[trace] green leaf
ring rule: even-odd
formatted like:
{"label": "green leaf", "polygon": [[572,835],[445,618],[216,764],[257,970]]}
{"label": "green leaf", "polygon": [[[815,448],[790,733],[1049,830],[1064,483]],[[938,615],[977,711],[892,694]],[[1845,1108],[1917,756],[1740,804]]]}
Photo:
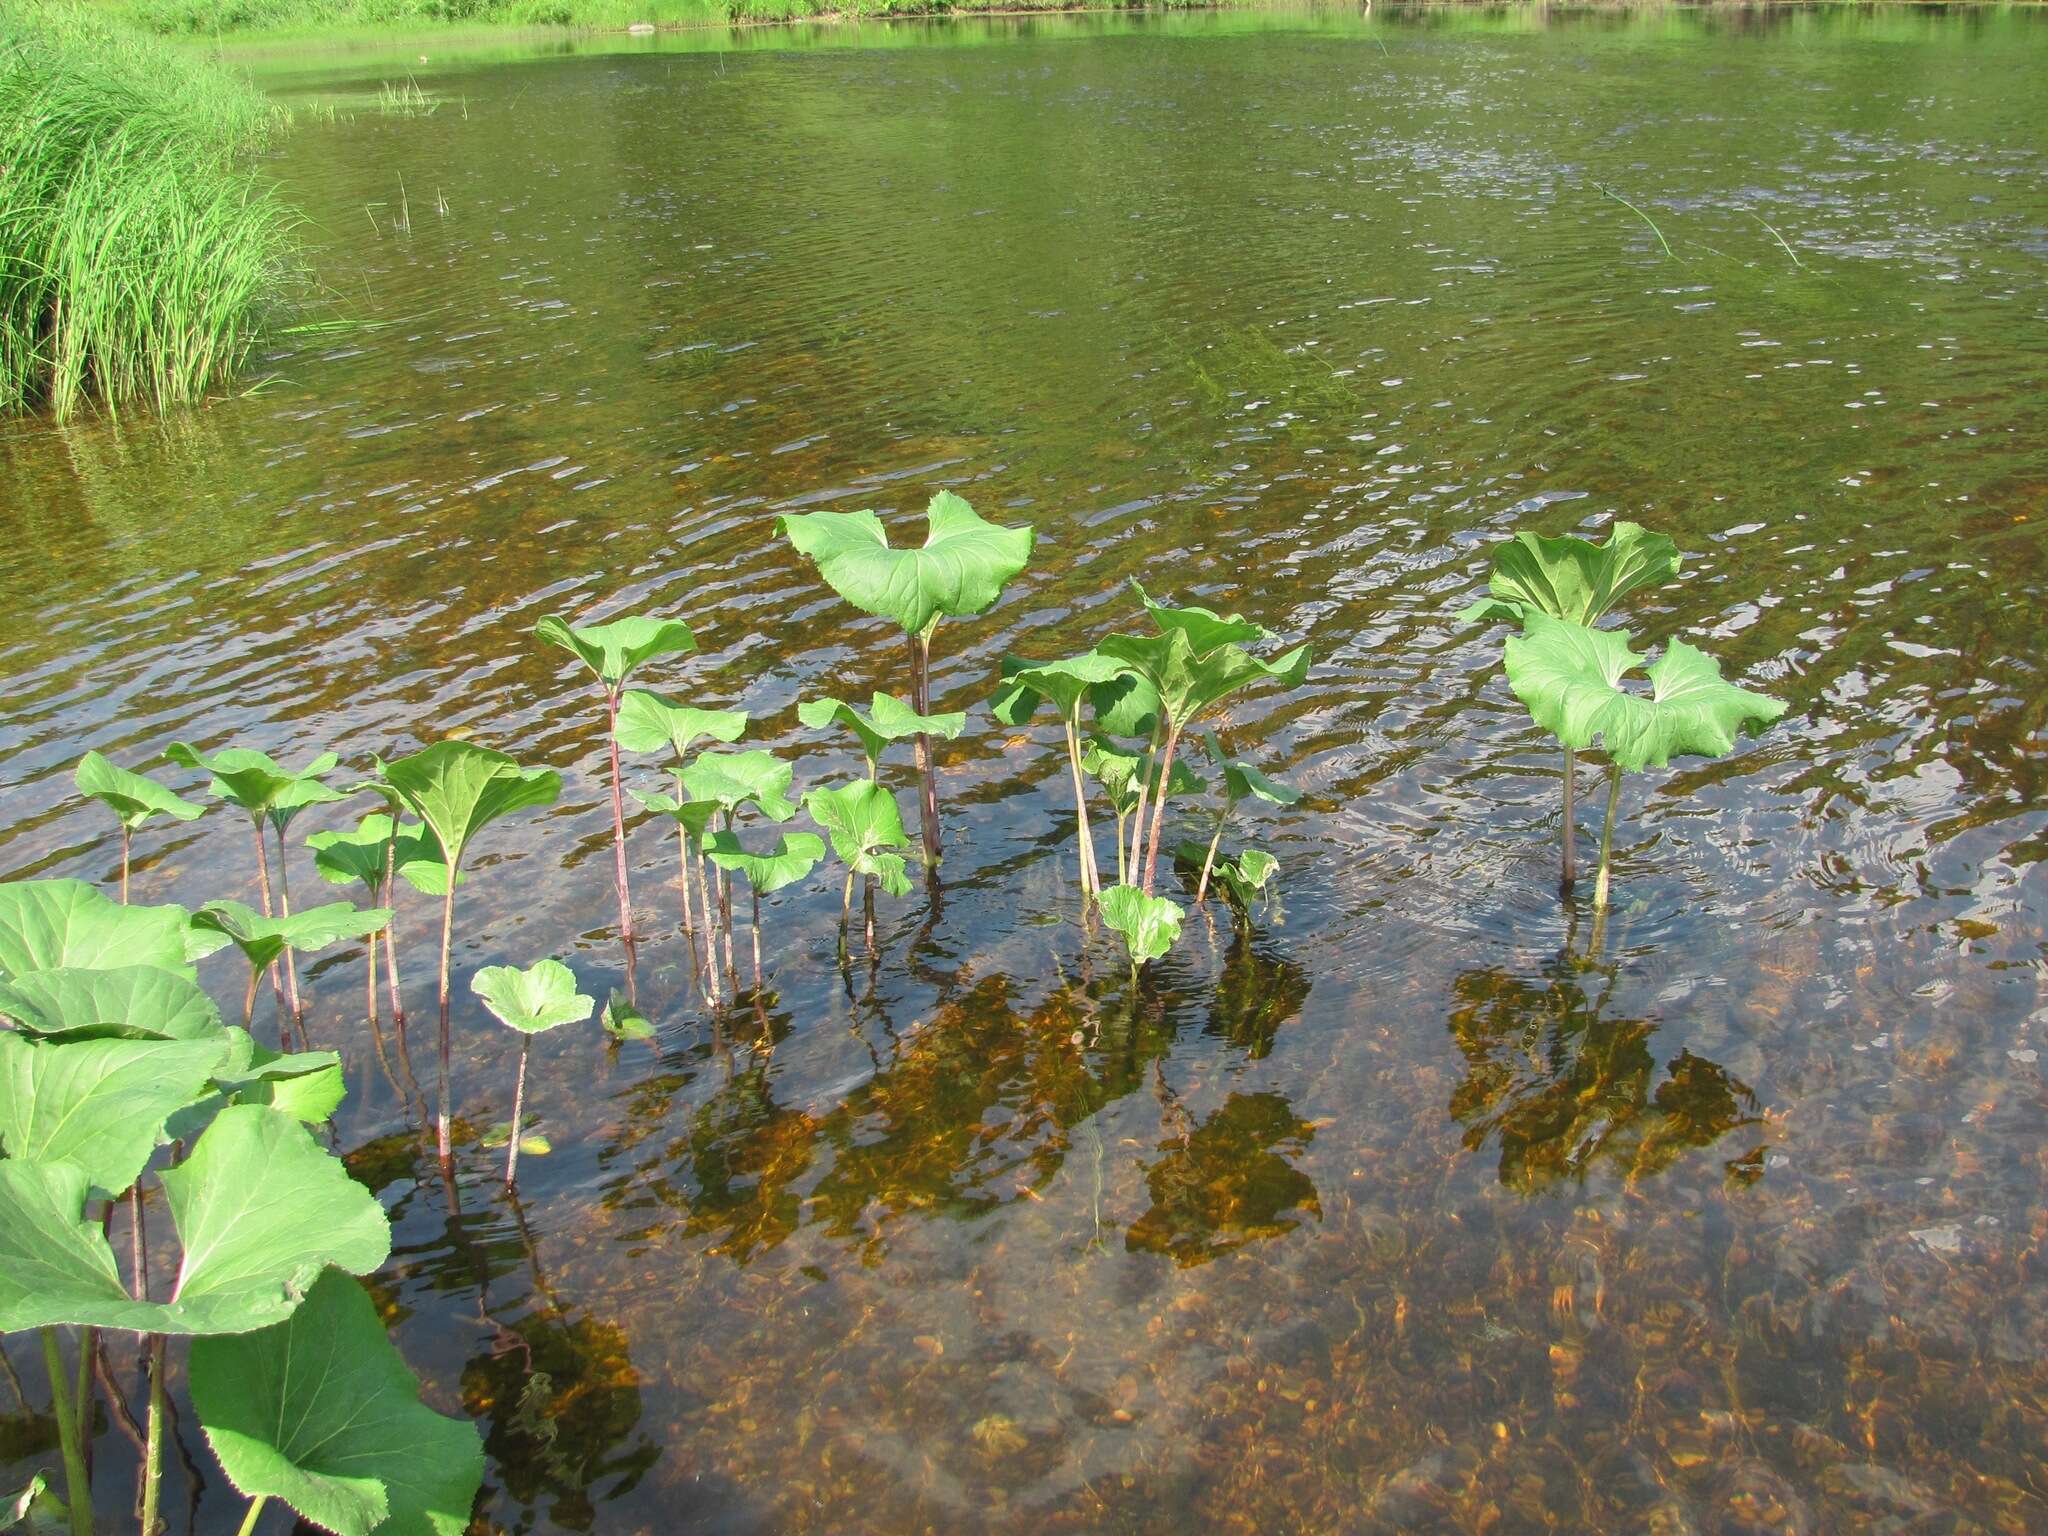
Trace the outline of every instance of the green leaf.
{"label": "green leaf", "polygon": [[298,787],[317,780],[338,765],[335,753],[320,754],[299,772],[288,771],[265,753],[246,748],[226,748],[207,756],[183,742],[173,742],[166,752],[166,760],[212,775],[207,791],[217,798],[236,804],[258,816],[266,815],[284,796],[301,792]]}
{"label": "green leaf", "polygon": [[617,716],[616,736],[619,747],[629,752],[646,753],[670,748],[678,760],[686,759],[696,740],[707,739],[729,744],[743,736],[749,717],[745,711],[716,710],[680,705],[652,691],[634,690],[622,694]]}
{"label": "green leaf", "polygon": [[226,1037],[218,1031],[208,1040],[162,1040],[93,1039],[64,1044],[29,1041],[11,1032],[0,1031],[0,1156],[46,1163],[65,1161],[78,1166],[97,1189],[114,1198],[129,1189],[148,1162],[167,1117],[203,1090],[227,1053]]}
{"label": "green leaf", "polygon": [[765,854],[749,853],[734,834],[721,831],[712,834],[706,844],[707,857],[718,867],[744,875],[758,894],[767,894],[804,878],[824,855],[826,843],[814,834],[797,832],[782,835],[773,849]]}
{"label": "green leaf", "polygon": [[652,1038],[656,1032],[654,1026],[626,997],[622,991],[613,989],[600,1020],[603,1028],[617,1040],[636,1040]]}
{"label": "green leaf", "polygon": [[576,626],[560,615],[550,615],[537,622],[534,633],[542,641],[568,651],[585,663],[607,687],[617,687],[637,666],[659,655],[694,653],[697,641],[688,626],[678,621],[631,616],[596,625]]}
{"label": "green leaf", "polygon": [[359,909],[347,902],[332,903],[290,914],[267,917],[236,901],[222,900],[209,903],[193,915],[193,924],[221,932],[238,947],[254,970],[263,970],[287,948],[300,953],[317,951],[348,940],[364,938],[384,928],[393,917],[389,908]]}
{"label": "green leaf", "polygon": [[211,1091],[178,1108],[167,1121],[164,1134],[172,1140],[193,1141],[228,1104],[260,1105],[275,1109],[307,1124],[324,1124],[345,1099],[346,1085],[340,1057],[331,1051],[279,1053],[256,1044],[244,1029],[231,1025],[222,1031],[228,1047],[225,1061],[212,1074]]}
{"label": "green leaf", "polygon": [[834,788],[814,788],[804,796],[804,807],[829,836],[835,853],[854,873],[877,878],[889,894],[900,897],[909,894],[911,884],[903,857],[883,850],[910,847],[894,795],[883,786],[869,779]]}
{"label": "green leaf", "polygon": [[1132,580],[1130,586],[1163,633],[1178,631],[1185,635],[1196,656],[1206,655],[1226,644],[1241,645],[1270,639],[1270,631],[1235,614],[1223,616],[1201,606],[1171,607],[1153,601],[1137,581]]}
{"label": "green leaf", "polygon": [[[499,1121],[492,1124],[478,1139],[479,1147],[486,1150],[504,1149],[511,1142],[512,1128],[509,1121]],[[520,1136],[520,1151],[522,1156],[546,1156],[552,1153],[552,1144],[544,1134],[529,1131]],[[526,1116],[526,1124],[534,1124],[534,1117]]]}
{"label": "green leaf", "polygon": [[105,804],[130,831],[140,828],[151,816],[163,814],[185,822],[203,815],[203,808],[183,799],[147,777],[119,767],[96,751],[88,751],[76,766],[74,781],[80,792]]}
{"label": "green leaf", "polygon": [[62,1501],[49,1487],[44,1473],[35,1473],[24,1487],[12,1494],[0,1496],[0,1532],[19,1532],[23,1536],[70,1536],[71,1528],[68,1511]]}
{"label": "green leaf", "polygon": [[[1252,847],[1233,857],[1220,854],[1211,872],[1211,877],[1242,910],[1249,912],[1279,867],[1277,859],[1264,851]],[[1198,871],[1206,854],[1205,844],[1181,844],[1176,851],[1178,856]]]}
{"label": "green leaf", "polygon": [[12,1019],[22,1031],[66,1042],[86,1038],[162,1039],[203,1039],[217,1034],[223,1025],[219,1011],[208,994],[184,974],[152,964],[99,969],[70,967],[28,973],[0,985],[0,1015]]}
{"label": "green leaf", "polygon": [[1160,635],[1145,637],[1117,634],[1107,637],[1097,649],[1128,664],[1155,687],[1167,722],[1183,728],[1223,698],[1253,683],[1270,680],[1291,687],[1300,685],[1312,660],[1308,646],[1299,646],[1270,664],[1233,644],[1224,644],[1203,654],[1196,651],[1186,629],[1174,628]]}
{"label": "green leaf", "polygon": [[[692,843],[701,844],[708,827],[721,808],[716,800],[695,800],[629,788],[628,793],[647,810],[667,817],[681,824]],[[683,770],[673,765],[667,770],[680,779]]]}
{"label": "green leaf", "polygon": [[1634,522],[1618,521],[1601,545],[1575,537],[1550,538],[1524,531],[1496,549],[1489,581],[1491,598],[1477,601],[1459,613],[1460,620],[1505,619],[1518,624],[1530,610],[1567,622],[1591,627],[1626,594],[1648,584],[1665,582],[1677,577],[1681,556],[1670,538],[1651,533]]}
{"label": "green leaf", "polygon": [[503,754],[460,741],[443,741],[381,768],[391,791],[434,832],[448,867],[458,873],[467,844],[489,823],[517,810],[553,804],[560,796],[560,775],[546,768],[525,769]]}
{"label": "green leaf", "polygon": [[1089,702],[1098,730],[1110,736],[1149,740],[1158,726],[1160,705],[1157,691],[1149,681],[1134,671],[1126,669],[1119,677],[1090,689]]}
{"label": "green leaf", "polygon": [[757,749],[740,752],[705,751],[676,775],[690,799],[713,802],[729,814],[752,801],[771,821],[784,822],[794,817],[797,808],[786,798],[793,779],[793,767],[765,750]]}
{"label": "green leaf", "polygon": [[171,1334],[237,1333],[266,1326],[288,1316],[329,1263],[358,1275],[373,1270],[389,1255],[389,1224],[377,1200],[293,1118],[262,1106],[241,1105],[224,1108],[200,1137],[187,1161],[160,1174],[184,1253],[171,1302],[131,1300],[99,1223],[83,1211],[91,1181],[77,1164],[0,1160],[0,1333],[59,1323]]}
{"label": "green leaf", "polygon": [[1027,722],[1048,699],[1062,720],[1076,721],[1081,704],[1092,697],[1095,690],[1115,682],[1130,671],[1126,664],[1093,650],[1074,657],[1045,663],[1033,663],[1007,656],[1001,664],[1003,685],[991,705],[992,714],[1004,725],[1018,726]]}
{"label": "green leaf", "polygon": [[1642,661],[1619,632],[1597,630],[1530,612],[1523,633],[1506,642],[1506,668],[1510,685],[1538,723],[1575,750],[1601,743],[1611,759],[1627,772],[1667,764],[1673,756],[1692,754],[1715,757],[1730,751],[1742,730],[1769,724],[1785,713],[1785,703],[1726,683],[1713,660],[1682,640],[1673,640],[1647,672],[1652,687],[1649,697],[1623,689],[1623,679]]}
{"label": "green leaf", "polygon": [[281,838],[298,814],[313,805],[338,803],[349,796],[309,775],[300,778],[282,790],[271,803],[266,814]]}
{"label": "green leaf", "polygon": [[190,1357],[190,1393],[210,1445],[232,1484],[246,1497],[276,1497],[306,1520],[343,1536],[462,1536],[485,1468],[475,1426],[434,1412],[421,1403],[418,1383],[393,1347],[371,1299],[359,1283],[331,1269],[321,1276],[288,1321],[240,1336],[195,1340]]}
{"label": "green leaf", "polygon": [[872,697],[870,716],[864,716],[848,702],[828,697],[798,703],[799,721],[810,729],[825,729],[836,723],[844,724],[854,732],[872,769],[878,764],[883,748],[888,742],[905,739],[921,733],[954,740],[965,727],[965,713],[918,714],[908,704],[893,695],[877,692]]}
{"label": "green leaf", "polygon": [[862,611],[893,620],[911,634],[924,633],[937,618],[975,616],[994,605],[1004,585],[1025,568],[1034,542],[1030,526],[1011,528],[985,522],[959,495],[941,490],[927,507],[928,534],[921,549],[891,549],[882,523],[873,511],[790,514],[777,518],[778,528],[798,551],[815,562],[823,579],[842,597]]}
{"label": "green leaf", "polygon": [[1098,906],[1106,924],[1122,936],[1133,963],[1140,965],[1167,953],[1180,937],[1183,911],[1179,905],[1163,897],[1148,896],[1139,888],[1127,885],[1113,885],[1103,890],[1098,897]]}
{"label": "green leaf", "polygon": [[551,958],[543,958],[524,970],[507,965],[484,967],[472,975],[471,988],[500,1023],[529,1035],[589,1019],[597,1005],[594,998],[577,992],[575,976],[567,966]]}
{"label": "green leaf", "polygon": [[[400,823],[395,843],[391,841],[392,817],[379,812],[365,817],[354,830],[317,833],[307,839],[307,847],[313,851],[316,870],[331,884],[358,882],[374,893],[383,883],[388,842],[395,872],[419,893],[437,897],[446,893],[447,867],[437,843],[420,822]],[[467,875],[458,875],[457,886],[467,882]]]}
{"label": "green leaf", "polygon": [[194,973],[186,962],[189,915],[177,906],[122,906],[83,881],[65,879],[16,881],[0,884],[0,975],[16,976],[63,967],[91,969],[130,965],[156,965],[188,977]]}
{"label": "green leaf", "polygon": [[1302,798],[1300,792],[1265,776],[1251,764],[1230,759],[1224,751],[1214,732],[1203,732],[1203,743],[1210,758],[1222,767],[1228,804],[1233,808],[1245,799],[1255,798],[1279,805],[1294,805]]}
{"label": "green leaf", "polygon": [[[1124,752],[1113,743],[1100,737],[1092,737],[1082,753],[1081,769],[1100,783],[1117,816],[1126,816],[1136,809],[1139,782],[1145,754],[1141,752]],[[1184,757],[1176,756],[1169,779],[1169,797],[1179,797],[1200,792],[1205,787],[1204,782],[1191,768]],[[1158,788],[1156,769],[1146,794],[1149,798]]]}

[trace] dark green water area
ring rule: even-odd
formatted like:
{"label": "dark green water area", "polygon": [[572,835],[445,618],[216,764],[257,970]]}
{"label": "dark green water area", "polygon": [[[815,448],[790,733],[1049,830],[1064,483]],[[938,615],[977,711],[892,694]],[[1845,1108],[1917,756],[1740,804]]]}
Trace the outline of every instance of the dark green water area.
{"label": "dark green water area", "polygon": [[[567,773],[563,803],[494,828],[471,867],[457,932],[455,1189],[376,1061],[356,949],[313,965],[310,1038],[349,1062],[337,1146],[393,1213],[396,1251],[373,1284],[433,1405],[480,1421],[490,1460],[476,1530],[531,1532],[1306,1532],[2015,1533],[2048,1531],[2048,942],[2048,111],[2048,15],[1995,9],[1036,19],[266,57],[263,79],[306,116],[266,167],[306,212],[309,263],[344,331],[283,337],[251,366],[267,387],[167,421],[0,428],[0,872],[111,878],[114,830],[68,783],[86,747],[139,766],[174,738],[366,759],[453,732]],[[860,771],[852,746],[799,728],[800,697],[908,688],[902,637],[843,606],[773,533],[778,511],[868,507],[909,517],[941,486],[1040,534],[1037,558],[991,615],[941,634],[934,705],[978,710],[1004,652],[1063,656],[1141,618],[1123,582],[1251,615],[1318,653],[1304,689],[1242,698],[1224,739],[1308,795],[1250,820],[1282,862],[1278,901],[1246,935],[1200,917],[1140,984],[1075,904],[1063,743],[976,716],[940,756],[947,848],[940,899],[878,900],[877,955],[840,967],[830,869],[767,901],[767,988],[711,1010],[692,982],[665,824],[633,828],[645,1043],[569,1028],[537,1041],[528,1102],[550,1142],[508,1200],[481,1133],[509,1113],[515,1050],[466,989],[477,966],[559,955],[598,997],[620,982],[599,698],[530,628],[551,610],[683,616],[703,654],[638,680],[694,702],[745,707],[803,785]],[[1500,631],[1452,623],[1511,531],[1592,531],[1623,516],[1676,538],[1687,574],[1625,606],[1640,638],[1690,637],[1791,713],[1732,757],[1629,779],[1608,921],[1555,890],[1559,759],[1505,687]],[[245,821],[223,811],[138,841],[138,900],[254,899]],[[430,1060],[435,904],[408,894],[398,914],[416,1061]],[[104,1507],[121,1508],[134,1453],[102,1423]],[[407,73],[441,105],[426,116],[377,111],[378,87]],[[189,1529],[231,1531],[241,1504],[214,1478]],[[189,1500],[175,1453],[165,1493],[182,1532]],[[230,1001],[241,985],[232,953],[204,973]]]}

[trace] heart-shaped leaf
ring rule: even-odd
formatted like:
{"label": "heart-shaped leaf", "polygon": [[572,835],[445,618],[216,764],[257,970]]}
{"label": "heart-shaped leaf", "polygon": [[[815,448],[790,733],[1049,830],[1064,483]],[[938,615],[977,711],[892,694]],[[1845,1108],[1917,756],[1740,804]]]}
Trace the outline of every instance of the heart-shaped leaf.
{"label": "heart-shaped leaf", "polygon": [[392,1345],[372,1301],[359,1283],[332,1269],[322,1275],[287,1322],[237,1336],[195,1340],[190,1357],[191,1396],[207,1438],[229,1479],[244,1496],[278,1498],[307,1521],[344,1536],[460,1536],[467,1526],[485,1464],[475,1426],[434,1413],[420,1402],[419,1385]]}
{"label": "heart-shaped leaf", "polygon": [[1619,632],[1593,629],[1530,612],[1523,633],[1506,642],[1506,668],[1510,685],[1537,722],[1570,748],[1584,749],[1599,741],[1613,762],[1628,772],[1667,764],[1673,756],[1694,754],[1716,758],[1731,749],[1742,730],[1769,724],[1785,713],[1785,703],[1726,683],[1712,659],[1676,638],[1646,671],[1652,688],[1648,697],[1622,688],[1623,679],[1642,661]]}
{"label": "heart-shaped leaf", "polygon": [[101,969],[68,967],[29,973],[0,984],[0,1015],[12,1019],[23,1032],[67,1042],[86,1038],[203,1039],[219,1033],[223,1021],[211,997],[186,975],[155,965],[134,965]]}
{"label": "heart-shaped leaf", "polygon": [[190,821],[203,814],[203,808],[183,799],[145,776],[121,768],[96,751],[87,751],[76,767],[74,781],[80,792],[105,804],[131,832],[155,815],[167,815],[181,821]]}
{"label": "heart-shaped leaf", "polygon": [[610,995],[600,1021],[604,1030],[618,1040],[636,1040],[652,1038],[656,1032],[655,1027],[620,990],[614,989]]}
{"label": "heart-shaped leaf", "polygon": [[734,834],[721,831],[712,833],[706,844],[707,857],[718,867],[743,875],[758,894],[767,894],[804,878],[825,854],[825,842],[816,835],[802,832],[787,833],[778,838],[776,846],[766,854],[749,853]]}
{"label": "heart-shaped leaf", "polygon": [[[692,843],[701,844],[712,821],[721,809],[719,802],[712,800],[697,800],[630,788],[628,792],[643,808],[679,823]],[[672,765],[668,771],[680,779],[683,769]]]}
{"label": "heart-shaped leaf", "polygon": [[240,1333],[289,1317],[326,1265],[366,1274],[389,1256],[389,1224],[378,1201],[292,1117],[266,1107],[239,1105],[222,1110],[197,1141],[187,1161],[160,1174],[183,1253],[171,1302],[135,1301],[129,1296],[100,1223],[83,1210],[92,1181],[77,1164],[0,1159],[0,1333],[59,1323],[168,1334]]}
{"label": "heart-shaped leaf", "polygon": [[1167,953],[1178,940],[1181,932],[1183,908],[1166,898],[1146,895],[1141,889],[1127,885],[1114,885],[1103,890],[1098,897],[1098,906],[1106,924],[1122,936],[1133,963],[1138,966]]}
{"label": "heart-shaped leaf", "polygon": [[132,965],[155,965],[189,977],[194,973],[187,964],[189,915],[177,906],[123,906],[83,881],[64,879],[0,882],[0,975],[15,976],[63,967],[93,969]]}
{"label": "heart-shaped leaf", "polygon": [[1184,728],[1204,710],[1242,688],[1261,681],[1274,681],[1289,687],[1300,685],[1312,660],[1308,646],[1298,647],[1269,664],[1234,644],[1225,644],[1205,653],[1197,653],[1184,628],[1173,628],[1158,636],[1110,635],[1097,649],[1129,665],[1155,687],[1168,725]]}
{"label": "heart-shaped leaf", "polygon": [[560,797],[561,779],[552,769],[526,769],[504,754],[459,741],[443,741],[381,768],[386,783],[411,812],[421,818],[437,839],[448,867],[459,874],[462,857],[472,839],[489,823],[517,810],[553,804]]}
{"label": "heart-shaped leaf", "polygon": [[[392,818],[381,812],[364,817],[354,830],[317,833],[307,839],[307,846],[314,852],[316,870],[331,884],[358,882],[373,892],[382,885],[389,843],[394,871],[419,893],[435,897],[446,893],[448,870],[437,842],[420,822],[401,823],[394,842],[391,836]],[[466,883],[468,877],[458,873],[457,886]]]}
{"label": "heart-shaped leaf", "polygon": [[1618,521],[1601,545],[1574,537],[1551,538],[1524,531],[1496,549],[1489,581],[1490,597],[1469,605],[1457,615],[1463,621],[1503,619],[1519,624],[1530,610],[1571,623],[1592,626],[1630,591],[1677,577],[1681,557],[1673,540],[1628,521]]}
{"label": "heart-shaped leaf", "polygon": [[1240,646],[1269,639],[1270,631],[1235,614],[1224,616],[1201,606],[1170,607],[1154,601],[1139,583],[1132,579],[1130,586],[1163,634],[1175,631],[1183,632],[1196,656],[1205,655],[1227,644]]}
{"label": "heart-shaped leaf", "polygon": [[301,787],[315,782],[338,764],[335,753],[320,754],[300,771],[286,770],[267,754],[248,748],[226,748],[212,754],[203,754],[184,742],[173,742],[166,752],[166,760],[212,775],[207,791],[218,798],[240,806],[255,816],[264,816],[288,794],[311,793]]}
{"label": "heart-shaped leaf", "polygon": [[595,999],[577,991],[575,976],[567,966],[551,958],[543,958],[524,970],[505,965],[482,968],[472,976],[471,988],[500,1023],[526,1034],[537,1034],[565,1024],[588,1020],[596,1007]]}
{"label": "heart-shaped leaf", "polygon": [[907,739],[920,733],[955,740],[966,724],[965,713],[953,712],[922,716],[896,696],[879,692],[872,695],[871,714],[865,717],[849,702],[830,697],[800,702],[798,708],[799,719],[807,728],[824,729],[836,723],[848,726],[859,739],[872,772],[876,769],[884,746],[889,742]]}
{"label": "heart-shaped leaf", "polygon": [[351,939],[361,939],[386,927],[393,914],[389,909],[359,909],[347,902],[332,903],[286,915],[265,916],[236,901],[222,900],[209,903],[192,916],[195,925],[213,928],[231,939],[255,970],[263,970],[287,948],[299,953],[314,952]]}
{"label": "heart-shaped leaf", "polygon": [[[1082,751],[1081,768],[1100,784],[1118,817],[1128,815],[1136,808],[1144,753],[1126,752],[1101,737],[1093,737]],[[1168,783],[1170,797],[1180,797],[1200,792],[1206,785],[1183,758],[1177,757],[1172,766]],[[1147,794],[1148,799],[1159,788],[1156,767]]]}
{"label": "heart-shaped leaf", "polygon": [[[1236,855],[1220,854],[1211,869],[1211,879],[1219,885],[1236,905],[1248,912],[1279,867],[1278,860],[1264,850],[1249,848]],[[1177,860],[1192,873],[1200,869],[1207,854],[1206,845],[1188,840],[1178,845],[1175,850]]]}
{"label": "heart-shaped leaf", "polygon": [[109,1198],[124,1193],[145,1168],[168,1116],[204,1089],[227,1052],[225,1034],[194,1040],[89,1039],[67,1044],[32,1042],[11,1032],[0,1031],[0,1158],[73,1163]]}
{"label": "heart-shaped leaf", "polygon": [[777,518],[778,528],[797,550],[814,561],[823,579],[842,597],[864,612],[891,619],[911,634],[922,634],[940,617],[968,617],[983,612],[995,604],[1004,585],[1023,570],[1034,546],[1031,527],[1004,527],[984,521],[959,495],[941,490],[927,507],[928,533],[922,548],[892,549],[881,521],[873,511],[790,514]]}
{"label": "heart-shaped leaf", "polygon": [[617,687],[637,666],[659,655],[694,653],[697,641],[688,626],[678,621],[629,616],[596,625],[576,626],[560,615],[541,618],[535,627],[536,638],[574,654],[609,687]]}
{"label": "heart-shaped leaf", "polygon": [[720,710],[681,705],[649,690],[631,690],[621,696],[617,717],[616,740],[624,751],[646,753],[669,748],[679,762],[687,758],[694,744],[702,738],[730,744],[743,736],[749,717],[745,711]]}
{"label": "heart-shaped leaf", "polygon": [[793,779],[793,767],[763,749],[738,752],[704,751],[676,775],[690,799],[713,802],[729,814],[752,801],[769,820],[783,822],[795,816],[797,807],[786,798]]}
{"label": "heart-shaped leaf", "polygon": [[991,712],[1000,723],[1013,726],[1025,724],[1045,701],[1050,701],[1062,720],[1077,721],[1081,705],[1130,673],[1127,664],[1093,650],[1075,657],[1037,664],[1009,656],[1001,664],[1002,686],[991,704]]}
{"label": "heart-shaped leaf", "polygon": [[912,888],[903,856],[885,850],[910,847],[895,798],[884,786],[871,780],[854,782],[835,789],[815,787],[804,796],[804,807],[818,824],[825,828],[837,856],[856,874],[875,877],[892,896],[906,896]]}
{"label": "heart-shaped leaf", "polygon": [[1210,758],[1222,767],[1227,801],[1232,808],[1244,800],[1255,798],[1279,805],[1294,805],[1301,799],[1301,792],[1267,777],[1251,764],[1230,759],[1224,751],[1214,732],[1204,732],[1203,742]]}

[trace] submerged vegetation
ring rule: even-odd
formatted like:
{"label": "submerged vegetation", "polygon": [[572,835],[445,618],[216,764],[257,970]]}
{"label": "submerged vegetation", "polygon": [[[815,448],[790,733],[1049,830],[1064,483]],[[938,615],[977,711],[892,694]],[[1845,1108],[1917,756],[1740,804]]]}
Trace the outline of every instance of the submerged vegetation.
{"label": "submerged vegetation", "polygon": [[45,407],[61,420],[92,404],[111,410],[136,401],[159,407],[200,399],[237,367],[251,343],[261,306],[286,268],[292,218],[244,166],[244,158],[274,134],[283,117],[256,89],[223,69],[80,12],[52,7],[10,6],[0,10],[0,292],[0,412]]}

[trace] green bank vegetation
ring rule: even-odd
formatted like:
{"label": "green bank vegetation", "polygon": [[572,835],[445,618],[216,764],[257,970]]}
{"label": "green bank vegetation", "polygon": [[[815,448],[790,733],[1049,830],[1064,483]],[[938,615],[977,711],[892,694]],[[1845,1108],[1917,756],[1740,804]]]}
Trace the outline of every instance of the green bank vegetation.
{"label": "green bank vegetation", "polygon": [[288,268],[293,217],[247,169],[247,156],[278,131],[285,117],[254,88],[224,68],[86,13],[58,6],[0,6],[0,305],[0,411],[46,408],[61,420],[92,404],[111,410],[135,401],[161,407],[199,399],[232,373],[248,352],[262,307]]}

